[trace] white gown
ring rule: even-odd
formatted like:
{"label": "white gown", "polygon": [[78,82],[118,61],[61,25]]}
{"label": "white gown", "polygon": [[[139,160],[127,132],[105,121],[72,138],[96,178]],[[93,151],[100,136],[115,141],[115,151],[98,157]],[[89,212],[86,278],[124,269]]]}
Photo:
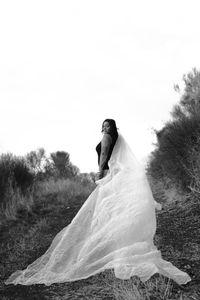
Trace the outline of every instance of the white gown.
{"label": "white gown", "polygon": [[139,276],[142,281],[146,281],[155,273],[159,273],[174,280],[179,284],[184,284],[191,280],[188,274],[178,269],[169,262],[162,259],[160,251],[157,250],[153,243],[153,238],[156,228],[155,207],[159,208],[159,204],[154,201],[151,190],[147,181],[144,168],[139,165],[123,137],[120,133],[109,161],[109,171],[105,178],[98,181],[96,189],[92,192],[70,224],[58,233],[46,253],[36,260],[24,270],[16,271],[7,279],[6,284],[21,284],[25,285],[38,284],[44,284],[49,285],[53,283],[72,281],[83,279],[108,269],[114,269],[115,276],[122,279],[128,279],[132,276]]}

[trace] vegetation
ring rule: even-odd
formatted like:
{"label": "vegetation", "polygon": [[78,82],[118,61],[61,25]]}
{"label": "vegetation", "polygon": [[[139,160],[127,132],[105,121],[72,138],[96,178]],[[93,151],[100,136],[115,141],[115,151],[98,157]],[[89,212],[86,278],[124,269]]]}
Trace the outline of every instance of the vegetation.
{"label": "vegetation", "polygon": [[[193,71],[183,78],[185,85],[184,91],[180,99],[180,103],[173,108],[172,114],[172,120],[166,123],[164,127],[159,131],[155,131],[157,138],[157,143],[155,151],[152,154],[148,170],[152,177],[156,179],[160,179],[168,185],[170,184],[175,185],[188,192],[197,185],[198,178],[196,176],[199,170],[200,163],[199,159],[200,135],[200,73],[195,68]],[[176,90],[180,91],[177,85]]]}
{"label": "vegetation", "polygon": [[194,69],[189,74],[184,75],[183,79],[185,87],[182,93],[177,85],[175,87],[176,91],[180,93],[180,101],[173,109],[171,115],[171,120],[165,124],[161,130],[155,131],[157,138],[157,143],[154,151],[151,155],[147,169],[149,179],[155,199],[163,205],[162,211],[157,213],[157,218],[158,222],[156,240],[160,246],[162,253],[168,257],[171,251],[171,257],[170,261],[174,261],[182,266],[181,269],[187,268],[192,280],[191,286],[194,283],[196,291],[200,292],[200,274],[199,270],[200,260],[200,240],[199,236],[200,224],[199,218],[200,208],[199,196],[200,192],[200,72]]}
{"label": "vegetation", "polygon": [[25,160],[21,157],[16,157],[11,154],[2,154],[0,158],[0,196],[1,202],[4,202],[6,194],[10,187],[14,189],[19,189],[22,191],[20,192],[25,192],[33,183],[34,179],[34,175],[33,174],[26,164]]}
{"label": "vegetation", "polygon": [[129,280],[120,280],[115,278],[112,269],[84,280],[48,286],[41,285],[25,286],[5,286],[4,282],[13,271],[24,268],[45,252],[56,233],[69,224],[91,192],[95,188],[94,179],[95,173],[80,173],[78,168],[71,163],[69,153],[62,151],[58,151],[47,156],[43,148],[30,152],[24,157],[17,157],[11,154],[3,154],[0,158],[0,236],[1,240],[0,249],[0,299],[7,300],[59,299],[151,300],[200,300],[200,205],[199,201],[200,187],[200,91],[200,73],[195,69],[184,77],[185,88],[182,94],[177,84],[175,88],[180,94],[180,103],[173,108],[171,121],[167,122],[160,131],[155,131],[157,138],[156,147],[150,158],[147,173],[155,199],[162,204],[162,210],[157,213],[157,230],[154,242],[161,251],[163,258],[171,262],[182,270],[188,272],[193,280],[185,286],[179,286],[171,280],[160,275],[156,274],[145,283],[134,277]]}

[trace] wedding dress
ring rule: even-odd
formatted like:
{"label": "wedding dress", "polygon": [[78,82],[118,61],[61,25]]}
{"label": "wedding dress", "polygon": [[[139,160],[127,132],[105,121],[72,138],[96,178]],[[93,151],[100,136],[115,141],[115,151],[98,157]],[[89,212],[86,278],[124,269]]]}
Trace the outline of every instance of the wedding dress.
{"label": "wedding dress", "polygon": [[53,283],[72,281],[83,279],[101,272],[107,269],[114,269],[115,276],[122,279],[128,279],[132,276],[139,276],[142,281],[146,281],[155,273],[159,273],[172,279],[179,284],[184,284],[191,280],[188,274],[178,269],[169,262],[162,259],[161,254],[153,244],[153,238],[156,228],[155,208],[159,208],[160,205],[154,201],[151,190],[146,177],[144,168],[138,163],[122,135],[120,133],[109,161],[109,172],[105,177],[98,181],[96,189],[92,192],[70,224],[59,232],[46,252],[24,270],[16,271],[7,279],[6,284],[21,284],[25,285],[38,284],[42,284],[49,285]]}

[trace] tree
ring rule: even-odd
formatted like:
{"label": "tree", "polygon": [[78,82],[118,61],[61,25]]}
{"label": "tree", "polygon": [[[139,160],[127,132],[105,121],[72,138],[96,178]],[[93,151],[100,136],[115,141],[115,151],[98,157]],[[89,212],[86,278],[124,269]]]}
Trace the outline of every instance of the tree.
{"label": "tree", "polygon": [[35,151],[32,151],[27,154],[25,158],[29,166],[35,173],[42,172],[43,170],[44,165],[46,161],[46,156],[44,148],[40,148]]}
{"label": "tree", "polygon": [[200,111],[200,71],[199,71],[195,68],[193,68],[192,71],[182,77],[185,85],[184,89],[183,94],[180,100],[179,106],[182,110],[187,116],[191,116],[197,112],[199,113]]}
{"label": "tree", "polygon": [[[191,162],[193,161],[191,158],[192,149],[200,149],[199,141],[200,131],[200,72],[195,69],[191,72],[183,76],[183,80],[185,85],[184,91],[178,104],[174,106],[171,114],[172,116],[172,120],[166,123],[162,129],[158,131],[155,130],[157,141],[156,148],[151,157],[149,168],[150,173],[155,177],[162,175],[177,183],[180,183],[182,187],[187,189],[193,179],[193,176],[191,172]],[[179,90],[176,86],[176,89],[179,93]]]}
{"label": "tree", "polygon": [[70,162],[70,154],[64,151],[56,151],[58,152],[51,153],[50,156],[52,160],[54,169],[57,176],[62,178],[62,177],[66,178],[75,177],[79,172],[79,171],[78,167],[77,167]]}

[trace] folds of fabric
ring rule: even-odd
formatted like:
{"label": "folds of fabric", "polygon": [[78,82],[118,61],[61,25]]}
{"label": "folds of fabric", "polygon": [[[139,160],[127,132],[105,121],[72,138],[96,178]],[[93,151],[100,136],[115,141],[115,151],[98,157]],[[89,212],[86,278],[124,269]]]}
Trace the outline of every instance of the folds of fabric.
{"label": "folds of fabric", "polygon": [[153,243],[153,238],[156,228],[155,207],[159,208],[159,204],[154,201],[150,187],[146,178],[144,169],[138,163],[121,134],[119,136],[109,162],[109,172],[105,177],[97,182],[97,187],[91,194],[70,224],[57,234],[48,250],[39,258],[24,270],[13,273],[6,282],[6,284],[17,284],[30,285],[39,283],[49,285],[53,283],[72,281],[83,279],[108,269],[114,269],[116,277],[123,279],[128,279],[132,276],[139,276],[142,281],[149,279],[153,274],[158,273],[173,279],[180,284],[184,284],[191,280],[188,274],[178,269],[169,262],[162,259],[160,251],[157,250]]}

